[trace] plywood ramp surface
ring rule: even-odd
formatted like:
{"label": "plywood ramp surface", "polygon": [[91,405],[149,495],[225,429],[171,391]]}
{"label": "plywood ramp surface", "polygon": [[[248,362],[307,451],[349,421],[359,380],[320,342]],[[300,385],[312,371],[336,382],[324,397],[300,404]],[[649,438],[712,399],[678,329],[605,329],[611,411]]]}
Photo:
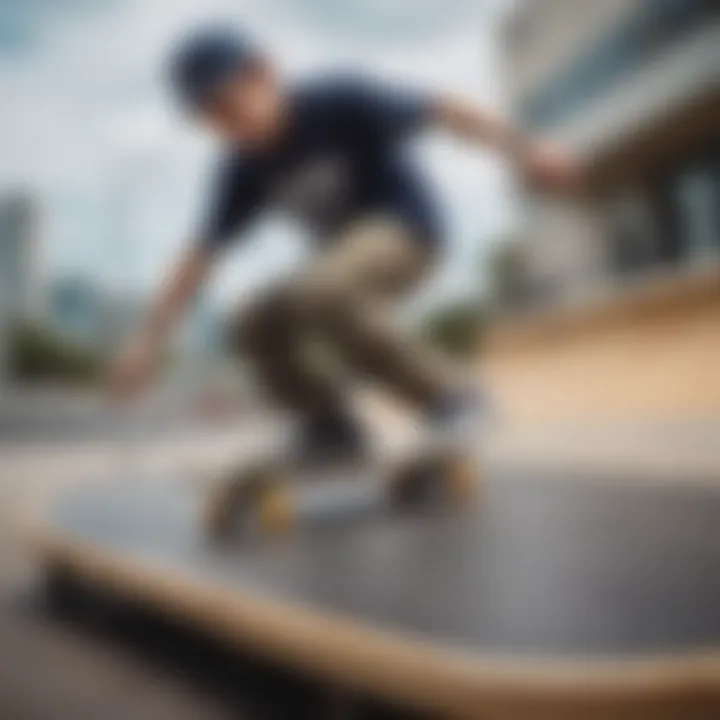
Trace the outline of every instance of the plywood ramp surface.
{"label": "plywood ramp surface", "polygon": [[491,336],[483,366],[484,375],[504,413],[515,422],[546,425],[597,422],[678,420],[720,415],[720,373],[717,366],[720,353],[720,274],[710,273],[697,278],[666,281],[574,313],[561,313],[512,327],[498,327]]}

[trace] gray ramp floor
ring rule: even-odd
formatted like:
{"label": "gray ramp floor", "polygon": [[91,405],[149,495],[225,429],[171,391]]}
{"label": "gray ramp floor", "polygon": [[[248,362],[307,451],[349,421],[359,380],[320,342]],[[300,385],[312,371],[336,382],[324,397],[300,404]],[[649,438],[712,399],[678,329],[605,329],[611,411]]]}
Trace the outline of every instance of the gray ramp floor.
{"label": "gray ramp floor", "polygon": [[484,482],[477,504],[462,514],[368,518],[306,531],[284,538],[217,546],[203,536],[199,525],[201,493],[179,483],[129,483],[80,488],[61,497],[48,509],[45,526],[89,543],[101,552],[169,567],[200,583],[219,583],[229,593],[240,587],[281,601],[323,611],[485,654],[491,652],[569,656],[632,656],[720,645],[720,489],[679,483],[658,486],[549,477],[498,476]]}

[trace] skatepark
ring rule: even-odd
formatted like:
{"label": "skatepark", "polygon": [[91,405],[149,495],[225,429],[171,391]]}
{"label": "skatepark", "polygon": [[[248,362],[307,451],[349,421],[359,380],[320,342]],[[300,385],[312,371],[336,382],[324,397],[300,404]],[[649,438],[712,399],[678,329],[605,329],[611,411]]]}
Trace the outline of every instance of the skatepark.
{"label": "skatepark", "polygon": [[[719,701],[720,502],[716,434],[718,413],[711,384],[705,393],[689,392],[708,360],[698,349],[716,341],[708,318],[717,316],[719,287],[705,276],[686,284],[660,285],[616,309],[554,326],[550,346],[538,339],[537,324],[501,329],[489,347],[485,376],[500,403],[516,412],[483,438],[486,459],[476,498],[459,512],[364,518],[297,533],[217,546],[204,534],[200,520],[204,488],[182,474],[188,463],[220,463],[238,451],[231,432],[213,447],[181,443],[186,457],[168,472],[149,445],[136,459],[145,476],[104,479],[96,458],[95,480],[82,483],[69,476],[61,486],[34,499],[27,539],[33,564],[43,570],[49,606],[81,617],[99,604],[110,619],[141,613],[150,628],[168,625],[241,658],[249,657],[319,688],[320,706],[361,716],[368,703],[396,712],[446,717],[530,718],[595,717],[715,717]],[[579,377],[595,371],[595,381],[626,387],[612,398],[603,392],[554,404],[542,392],[557,396],[551,384],[531,383],[542,352],[546,378],[552,378],[553,359]],[[679,348],[678,335],[684,349],[668,359],[682,392],[664,393],[661,347]],[[653,355],[660,366],[646,386],[629,359]],[[502,391],[512,372],[528,401],[526,414]],[[403,420],[372,405],[389,433],[402,434]],[[594,363],[601,341],[606,343],[604,374]],[[524,342],[533,361],[519,366]],[[574,375],[567,370],[557,376],[569,387]],[[622,343],[633,336],[632,350]]]}
{"label": "skatepark", "polygon": [[[107,10],[58,10],[57,18],[0,10],[0,60],[8,59],[7,107],[23,110],[33,83],[42,89],[0,136],[0,152],[14,168],[0,178],[0,372],[10,362],[10,319],[38,322],[33,344],[49,332],[89,343],[95,356],[59,352],[54,361],[71,373],[57,386],[0,387],[0,720],[227,720],[456,718],[460,720],[714,720],[720,715],[720,198],[717,4],[703,0],[539,0],[529,3],[423,2],[422,9],[391,3],[286,3],[276,17],[260,3],[239,3],[272,30],[290,68],[354,52],[400,76],[465,90],[516,117],[518,131],[497,144],[518,163],[517,177],[498,178],[480,157],[478,173],[443,148],[427,147],[428,168],[445,181],[457,264],[444,291],[481,263],[469,289],[478,347],[464,358],[469,382],[487,404],[484,422],[462,446],[439,443],[387,392],[342,386],[390,463],[327,470],[330,483],[275,457],[281,428],[246,366],[218,338],[239,291],[250,300],[254,269],[286,264],[287,246],[253,250],[224,277],[167,354],[169,382],[144,404],[112,404],[90,368],[113,357],[148,299],[154,271],[170,261],[166,255],[204,176],[185,130],[163,120],[154,74],[164,37],[193,24],[214,2],[190,0],[182,4],[110,3]],[[525,133],[572,151],[583,178],[569,193],[525,193],[533,175]],[[324,201],[344,183],[324,170],[299,174],[299,195]],[[208,520],[225,490],[249,487],[218,533]],[[424,461],[401,473],[413,492],[397,493],[395,454],[401,448]],[[237,483],[237,464],[263,455],[261,481]],[[491,260],[495,245],[518,259],[505,278]],[[293,354],[264,338],[266,368]],[[338,128],[318,122],[305,128],[321,146]],[[295,199],[293,178],[281,174],[277,195]],[[255,324],[296,330],[292,314]],[[31,343],[28,365],[43,369],[47,359]],[[269,228],[269,240],[284,240],[285,226]],[[207,378],[208,400],[192,393]],[[7,28],[19,44],[4,47]]]}

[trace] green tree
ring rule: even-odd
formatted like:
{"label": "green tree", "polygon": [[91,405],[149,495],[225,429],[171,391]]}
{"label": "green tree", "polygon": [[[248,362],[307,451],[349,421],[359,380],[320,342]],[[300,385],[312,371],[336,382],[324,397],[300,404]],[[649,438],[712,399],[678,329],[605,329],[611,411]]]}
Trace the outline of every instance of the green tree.
{"label": "green tree", "polygon": [[489,254],[486,260],[486,269],[489,291],[488,295],[489,301],[493,308],[511,310],[519,310],[527,307],[531,300],[532,291],[526,251],[523,245],[515,238],[509,237],[503,239],[496,244]]}
{"label": "green tree", "polygon": [[30,382],[37,381],[59,381],[77,383],[91,382],[98,379],[102,364],[100,357],[59,336],[47,328],[36,324],[22,323],[14,327],[10,335],[8,369],[13,380]]}
{"label": "green tree", "polygon": [[483,304],[477,298],[450,303],[435,309],[426,315],[422,323],[422,334],[434,345],[455,356],[466,357],[473,355],[480,348],[485,322],[485,312]]}

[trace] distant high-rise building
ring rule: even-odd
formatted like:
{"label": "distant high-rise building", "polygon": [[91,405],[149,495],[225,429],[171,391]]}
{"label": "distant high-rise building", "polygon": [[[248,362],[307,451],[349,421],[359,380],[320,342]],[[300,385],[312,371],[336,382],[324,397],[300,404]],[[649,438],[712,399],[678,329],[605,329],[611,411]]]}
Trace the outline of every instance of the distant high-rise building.
{"label": "distant high-rise building", "polygon": [[660,268],[671,271],[720,258],[720,5],[713,0],[604,0],[600,2],[579,2],[575,0],[536,0],[520,4],[508,22],[507,53],[512,103],[526,127],[553,137],[575,148],[590,164],[593,194],[585,203],[529,198],[527,231],[524,235],[530,280],[537,301],[551,304],[571,302],[584,294]]}
{"label": "distant high-rise building", "polygon": [[0,198],[0,307],[5,318],[13,319],[26,316],[36,311],[38,298],[36,245],[37,213],[36,205],[29,196],[20,194]]}
{"label": "distant high-rise building", "polygon": [[0,197],[0,385],[4,381],[10,329],[13,323],[20,319],[24,319],[36,312],[39,299],[37,276],[37,207],[32,198],[25,194],[18,193]]}
{"label": "distant high-rise building", "polygon": [[103,299],[98,288],[87,278],[75,276],[64,276],[53,280],[47,287],[46,320],[56,333],[70,338],[81,345],[90,346],[97,345],[101,330],[108,322],[103,311]]}
{"label": "distant high-rise building", "polygon": [[72,342],[78,346],[94,352],[105,353],[117,347],[130,332],[135,325],[145,302],[145,298],[112,292],[105,286],[82,274],[68,274],[57,276],[48,282],[45,289],[45,296],[43,321],[56,335]]}

